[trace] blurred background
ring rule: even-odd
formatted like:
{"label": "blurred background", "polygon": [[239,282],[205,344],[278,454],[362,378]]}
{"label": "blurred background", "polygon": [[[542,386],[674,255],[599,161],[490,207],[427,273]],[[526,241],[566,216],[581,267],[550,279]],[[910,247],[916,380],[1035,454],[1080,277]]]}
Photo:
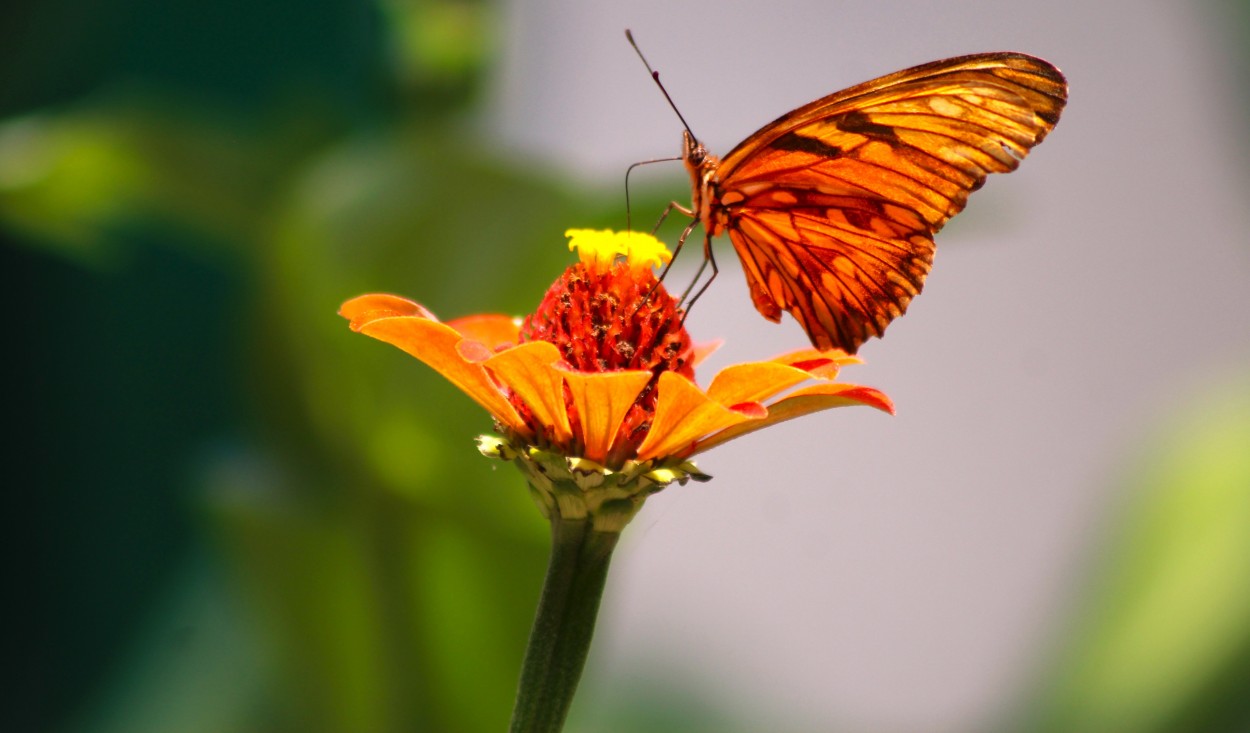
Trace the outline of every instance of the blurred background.
{"label": "blurred background", "polygon": [[[1250,5],[1244,2],[775,2],[553,2],[18,0],[0,10],[0,253],[11,319],[4,369],[9,421],[9,669],[3,730],[72,732],[503,731],[546,559],[546,529],[515,472],[477,457],[471,439],[491,426],[476,406],[400,351],[350,333],[335,309],[361,292],[405,293],[443,315],[529,311],[565,264],[564,228],[625,225],[622,176],[629,162],[677,154],[681,129],[621,34],[630,26],[696,133],[720,155],[776,115],[837,89],[925,60],[1006,48],[1048,57],[1068,74],[1072,100],[1057,129],[1014,175],[994,177],[942,234],[926,292],[844,378],[889,392],[899,416],[847,409],[797,420],[702,457],[713,483],[671,488],[650,501],[621,546],[570,731],[1155,732],[1250,731],[1250,145]],[[728,339],[701,374],[806,344],[792,320],[773,326],[753,313],[736,261],[722,255],[723,274],[688,321],[696,340]],[[647,227],[668,200],[689,201],[686,174],[674,163],[639,170],[632,216]],[[691,256],[671,276],[683,283],[696,263]]]}

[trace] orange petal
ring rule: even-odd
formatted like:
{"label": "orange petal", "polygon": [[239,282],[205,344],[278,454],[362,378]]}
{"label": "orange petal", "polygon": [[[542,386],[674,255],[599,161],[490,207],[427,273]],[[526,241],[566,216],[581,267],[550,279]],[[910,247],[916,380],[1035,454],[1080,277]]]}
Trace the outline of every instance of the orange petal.
{"label": "orange petal", "polygon": [[812,348],[786,353],[771,360],[773,361],[802,369],[817,377],[827,379],[834,379],[842,366],[864,363],[861,359],[837,349],[823,351]]}
{"label": "orange petal", "polygon": [[497,314],[481,314],[449,320],[447,324],[468,338],[486,345],[493,352],[500,348],[517,344],[519,340],[519,325],[513,317]]}
{"label": "orange petal", "polygon": [[495,352],[484,343],[466,338],[462,338],[456,345],[456,350],[460,356],[468,362],[479,364],[483,363],[493,356]]}
{"label": "orange petal", "polygon": [[708,397],[724,405],[729,406],[745,402],[758,402],[809,379],[811,375],[807,371],[775,362],[754,362],[734,365],[724,369],[716,375],[707,391]]}
{"label": "orange petal", "polygon": [[638,459],[643,460],[673,456],[684,457],[693,450],[697,441],[704,436],[727,428],[753,418],[742,411],[733,409],[711,399],[694,384],[685,378],[671,372],[664,372],[659,377],[656,408],[648,435],[638,449]]}
{"label": "orange petal", "polygon": [[768,407],[768,415],[762,419],[731,426],[712,435],[698,444],[695,453],[702,452],[739,436],[807,414],[837,407],[857,405],[866,405],[894,414],[894,406],[889,397],[874,388],[842,383],[816,385],[795,391]]}
{"label": "orange petal", "polygon": [[562,360],[558,348],[549,342],[534,341],[501,351],[483,363],[500,381],[508,387],[529,406],[537,420],[552,430],[553,440],[565,445],[572,436],[567,413],[563,387],[564,379],[563,372],[553,367]]}
{"label": "orange petal", "polygon": [[[531,436],[530,431],[483,366],[463,358],[457,347],[464,339],[462,335],[447,325],[419,316],[392,316],[374,317],[367,314],[383,312],[375,308],[364,311],[352,325],[360,332],[395,346],[424,362],[467,394],[499,421],[520,435]],[[344,305],[344,310],[361,299],[356,299]]]}
{"label": "orange petal", "polygon": [[718,350],[724,343],[724,339],[719,339],[709,342],[693,343],[691,347],[693,355],[690,361],[690,366],[695,367],[702,363],[705,359]]}
{"label": "orange petal", "polygon": [[859,358],[838,350],[825,351],[809,348],[783,354],[768,361],[734,365],[726,368],[716,375],[707,392],[712,399],[730,406],[743,402],[761,401],[810,378],[832,380],[836,377],[841,366],[848,364],[863,363]]}
{"label": "orange petal", "polygon": [[580,419],[582,433],[580,437],[584,448],[584,457],[600,463],[605,463],[613,442],[627,413],[653,375],[647,371],[629,371],[594,373],[586,373],[566,370],[564,376]]}
{"label": "orange petal", "polygon": [[356,331],[360,331],[363,324],[380,318],[400,316],[415,316],[434,321],[438,320],[432,313],[419,304],[402,297],[388,294],[368,294],[348,300],[340,307],[339,314],[351,321],[351,328]]}
{"label": "orange petal", "polygon": [[[891,399],[883,392],[873,387],[845,383],[819,384],[794,391],[775,403],[768,406],[771,413],[779,409],[791,399],[801,399],[811,396],[837,396],[850,401],[855,404],[873,407],[892,415],[896,414],[895,407]],[[842,405],[830,405],[834,407]]]}

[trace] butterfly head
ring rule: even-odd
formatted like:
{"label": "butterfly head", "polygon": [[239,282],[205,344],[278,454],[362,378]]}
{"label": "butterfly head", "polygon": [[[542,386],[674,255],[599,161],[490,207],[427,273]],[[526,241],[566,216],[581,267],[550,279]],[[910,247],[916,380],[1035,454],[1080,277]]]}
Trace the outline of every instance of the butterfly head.
{"label": "butterfly head", "polygon": [[705,146],[694,137],[689,131],[683,130],[683,141],[682,160],[690,172],[700,171],[707,165],[707,161],[712,157]]}

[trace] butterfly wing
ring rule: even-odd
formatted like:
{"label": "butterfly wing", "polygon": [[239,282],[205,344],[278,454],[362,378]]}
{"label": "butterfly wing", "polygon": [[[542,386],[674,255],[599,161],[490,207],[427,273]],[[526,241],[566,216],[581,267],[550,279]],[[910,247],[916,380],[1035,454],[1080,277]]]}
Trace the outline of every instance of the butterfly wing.
{"label": "butterfly wing", "polygon": [[840,348],[852,354],[868,337],[879,336],[920,291],[934,256],[933,236],[991,173],[1009,172],[1053,128],[1066,101],[1066,83],[1060,71],[1041,59],[1017,53],[990,53],[943,60],[901,71],[825,97],[779,118],[745,140],[721,161],[712,192],[712,234],[727,232],[742,261],[757,310],[775,322],[783,310],[793,313],[818,349]]}

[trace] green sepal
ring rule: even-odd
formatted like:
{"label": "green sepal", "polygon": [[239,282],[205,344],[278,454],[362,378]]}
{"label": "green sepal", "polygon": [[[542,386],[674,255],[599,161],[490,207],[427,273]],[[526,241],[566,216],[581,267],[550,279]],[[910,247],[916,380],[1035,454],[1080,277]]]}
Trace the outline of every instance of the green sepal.
{"label": "green sepal", "polygon": [[692,461],[627,461],[620,469],[612,469],[589,459],[569,456],[527,445],[518,444],[506,438],[483,434],[477,441],[479,451],[485,456],[513,462],[526,477],[531,493],[544,516],[550,520],[591,520],[595,531],[620,533],[641,508],[646,498],[673,483],[684,484],[691,480],[705,482],[712,477],[699,471]]}

